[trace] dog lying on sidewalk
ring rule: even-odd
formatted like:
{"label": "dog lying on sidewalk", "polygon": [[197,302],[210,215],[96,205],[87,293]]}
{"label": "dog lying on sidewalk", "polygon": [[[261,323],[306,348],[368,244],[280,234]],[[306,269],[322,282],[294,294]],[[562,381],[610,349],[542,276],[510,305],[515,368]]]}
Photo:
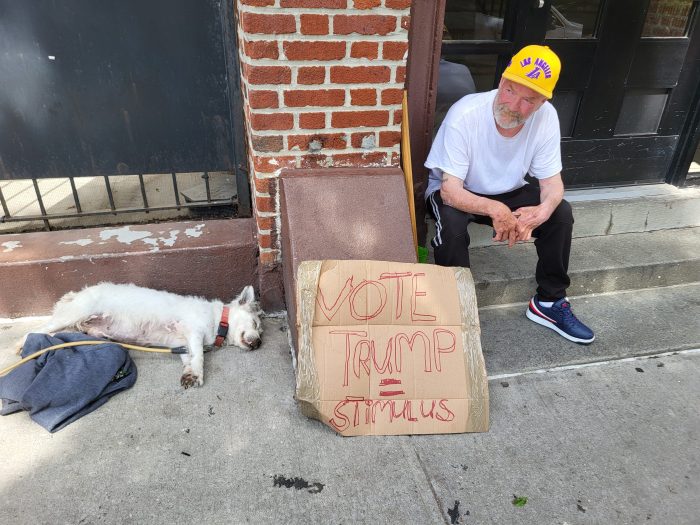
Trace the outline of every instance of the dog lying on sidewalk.
{"label": "dog lying on sidewalk", "polygon": [[[74,329],[95,337],[105,338],[120,342],[146,346],[187,347],[189,353],[181,355],[184,367],[181,382],[182,387],[201,386],[204,382],[203,355],[205,346],[234,345],[244,349],[253,350],[260,346],[262,329],[260,317],[262,312],[254,297],[252,286],[246,286],[237,298],[227,305],[218,300],[212,301],[193,296],[185,296],[141,287],[131,284],[100,283],[77,292],[68,292],[54,306],[52,317],[36,332],[49,333]],[[26,335],[17,343],[20,351],[26,339]]]}

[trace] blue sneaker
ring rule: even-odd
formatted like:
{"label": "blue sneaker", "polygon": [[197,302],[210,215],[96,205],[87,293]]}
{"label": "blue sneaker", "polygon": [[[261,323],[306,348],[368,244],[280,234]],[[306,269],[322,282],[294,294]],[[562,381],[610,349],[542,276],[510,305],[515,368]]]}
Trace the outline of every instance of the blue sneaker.
{"label": "blue sneaker", "polygon": [[537,296],[534,296],[529,303],[526,315],[529,319],[539,324],[549,328],[555,331],[565,338],[576,343],[589,344],[593,341],[595,337],[593,331],[576,318],[571,309],[571,305],[567,298],[561,299],[553,303],[551,307],[545,307],[541,305]]}

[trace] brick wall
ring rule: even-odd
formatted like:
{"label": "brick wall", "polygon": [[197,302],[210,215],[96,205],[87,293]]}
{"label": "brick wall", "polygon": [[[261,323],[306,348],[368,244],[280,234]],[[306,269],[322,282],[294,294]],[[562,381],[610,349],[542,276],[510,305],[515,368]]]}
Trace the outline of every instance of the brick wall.
{"label": "brick wall", "polygon": [[402,92],[405,80],[410,0],[237,0],[239,44],[253,202],[257,223],[261,265],[275,265],[279,260],[277,177],[282,168],[399,166],[399,153]]}

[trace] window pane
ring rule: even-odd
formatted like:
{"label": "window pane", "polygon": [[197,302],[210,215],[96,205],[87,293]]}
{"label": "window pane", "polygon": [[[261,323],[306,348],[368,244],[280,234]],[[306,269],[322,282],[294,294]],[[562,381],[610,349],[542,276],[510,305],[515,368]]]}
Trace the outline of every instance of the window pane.
{"label": "window pane", "polygon": [[642,34],[643,37],[678,37],[686,35],[687,28],[693,4],[693,0],[651,0],[649,6]]}
{"label": "window pane", "polygon": [[615,135],[630,135],[656,133],[668,96],[667,90],[630,90],[625,95],[620,114],[615,129]]}
{"label": "window pane", "polygon": [[487,1],[471,0],[446,0],[445,17],[443,32],[443,40],[500,40],[502,36],[503,24],[506,10],[507,0],[491,0]]}
{"label": "window pane", "polygon": [[596,23],[601,3],[601,0],[555,0],[552,4],[547,25],[546,38],[591,38],[595,36]]}

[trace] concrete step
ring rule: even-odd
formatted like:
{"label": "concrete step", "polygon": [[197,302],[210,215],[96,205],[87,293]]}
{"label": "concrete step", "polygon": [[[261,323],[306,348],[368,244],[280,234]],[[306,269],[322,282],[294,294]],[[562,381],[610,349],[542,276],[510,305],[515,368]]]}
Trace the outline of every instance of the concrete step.
{"label": "concrete step", "polygon": [[[626,291],[574,299],[572,303],[574,313],[596,333],[596,339],[591,345],[585,346],[569,342],[551,330],[536,324],[525,317],[526,303],[508,306],[486,307],[479,310],[482,346],[489,377],[574,365],[648,355],[654,355],[700,348],[700,283],[667,287]],[[643,367],[657,367],[657,360],[650,360]]]}
{"label": "concrete step", "polygon": [[[567,191],[564,197],[572,204],[575,219],[574,238],[641,232],[700,226],[700,187],[679,188],[665,184],[615,188],[573,190]],[[475,247],[491,245],[492,228],[474,223],[470,228],[471,245]],[[428,222],[429,240],[434,234],[434,224]]]}
{"label": "concrete step", "polygon": [[[577,296],[625,290],[667,286],[700,281],[700,227],[638,233],[631,233],[573,239],[570,267],[571,285],[568,292],[570,296]],[[470,254],[479,307],[527,301],[536,288],[534,275],[537,258],[534,244],[530,242],[515,245],[511,248],[501,244],[471,249]]]}
{"label": "concrete step", "polygon": [[0,318],[49,314],[56,300],[67,292],[104,281],[128,283],[185,294],[231,301],[245,285],[256,284],[257,249],[254,218],[195,222],[175,222],[1,235],[0,240]]}

